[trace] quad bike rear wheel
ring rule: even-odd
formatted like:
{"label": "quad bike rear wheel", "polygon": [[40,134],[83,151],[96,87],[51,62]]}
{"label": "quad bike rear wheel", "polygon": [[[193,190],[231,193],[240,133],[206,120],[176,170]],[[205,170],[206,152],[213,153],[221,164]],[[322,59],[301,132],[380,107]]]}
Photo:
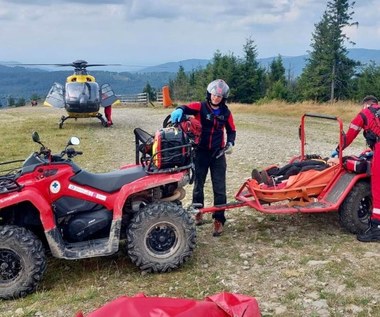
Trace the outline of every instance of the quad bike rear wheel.
{"label": "quad bike rear wheel", "polygon": [[355,234],[359,233],[363,231],[367,228],[372,209],[372,201],[371,190],[369,182],[361,181],[354,185],[351,191],[347,196],[341,206],[339,210],[340,223],[344,228],[350,232]]}
{"label": "quad bike rear wheel", "polygon": [[195,247],[196,233],[194,222],[189,213],[181,206],[173,202],[156,202],[148,205],[136,213],[135,217],[131,221],[127,231],[127,251],[131,261],[144,271],[158,273],[171,271],[179,267],[190,258]]}
{"label": "quad bike rear wheel", "polygon": [[13,299],[23,297],[35,291],[38,284],[41,280],[46,268],[46,258],[42,243],[32,232],[24,228],[10,225],[0,226],[0,299]]}

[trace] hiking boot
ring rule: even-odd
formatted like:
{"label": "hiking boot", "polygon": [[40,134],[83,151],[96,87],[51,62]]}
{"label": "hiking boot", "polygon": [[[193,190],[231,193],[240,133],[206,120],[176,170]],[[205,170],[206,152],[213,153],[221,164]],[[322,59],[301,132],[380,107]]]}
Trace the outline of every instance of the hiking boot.
{"label": "hiking boot", "polygon": [[256,180],[259,184],[263,183],[263,181],[260,173],[257,169],[253,169],[251,173],[251,178]]}
{"label": "hiking boot", "polygon": [[274,186],[275,185],[274,182],[273,178],[268,175],[267,171],[264,170],[260,172],[261,178],[263,183],[270,186]]}
{"label": "hiking boot", "polygon": [[358,234],[356,239],[362,242],[380,242],[380,221],[374,220],[370,220],[368,228],[362,233]]}
{"label": "hiking boot", "polygon": [[198,212],[195,216],[195,225],[198,226],[202,225],[204,224],[203,219],[203,214],[200,212]]}
{"label": "hiking boot", "polygon": [[216,237],[220,236],[222,234],[223,230],[223,225],[220,221],[216,220],[214,220],[213,227],[213,236]]}

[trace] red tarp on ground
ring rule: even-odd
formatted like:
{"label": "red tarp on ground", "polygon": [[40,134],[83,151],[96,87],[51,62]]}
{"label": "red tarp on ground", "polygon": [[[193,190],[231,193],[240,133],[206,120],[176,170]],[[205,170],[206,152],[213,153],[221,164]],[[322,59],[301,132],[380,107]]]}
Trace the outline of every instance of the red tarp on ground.
{"label": "red tarp on ground", "polygon": [[147,297],[143,294],[138,294],[133,297],[122,296],[106,304],[100,308],[86,315],[80,312],[75,317],[259,317],[261,316],[257,302],[255,298],[239,294],[228,293],[224,292],[207,297],[202,301],[190,299],[154,297]]}

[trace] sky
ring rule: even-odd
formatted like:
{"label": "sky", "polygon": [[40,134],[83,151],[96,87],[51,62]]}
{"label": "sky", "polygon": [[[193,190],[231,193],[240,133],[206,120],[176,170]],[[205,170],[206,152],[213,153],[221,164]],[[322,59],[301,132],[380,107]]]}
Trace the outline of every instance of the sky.
{"label": "sky", "polygon": [[[313,32],[327,7],[327,1],[303,0],[130,0],[0,0],[0,61],[11,61],[23,63],[69,63],[75,60],[82,59],[90,63],[112,63],[121,64],[133,71],[138,68],[191,59],[211,59],[217,51],[227,54],[244,57],[243,48],[248,39],[254,40],[259,58],[278,56],[296,56],[306,54],[310,47]],[[358,22],[359,26],[353,26],[344,30],[356,46],[347,43],[346,48],[357,48],[380,49],[380,21],[378,14],[380,7],[380,0],[357,0],[354,6],[354,14],[351,22]]]}

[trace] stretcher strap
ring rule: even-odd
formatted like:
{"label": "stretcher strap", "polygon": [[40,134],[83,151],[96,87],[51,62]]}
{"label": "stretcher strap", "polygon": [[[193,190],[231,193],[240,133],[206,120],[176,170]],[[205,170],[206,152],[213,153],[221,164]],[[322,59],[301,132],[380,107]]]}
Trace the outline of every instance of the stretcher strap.
{"label": "stretcher strap", "polygon": [[301,187],[302,197],[301,195],[300,200],[293,200],[289,201],[288,205],[289,207],[298,206],[304,206],[305,204],[310,202],[310,197],[308,195],[306,187]]}

